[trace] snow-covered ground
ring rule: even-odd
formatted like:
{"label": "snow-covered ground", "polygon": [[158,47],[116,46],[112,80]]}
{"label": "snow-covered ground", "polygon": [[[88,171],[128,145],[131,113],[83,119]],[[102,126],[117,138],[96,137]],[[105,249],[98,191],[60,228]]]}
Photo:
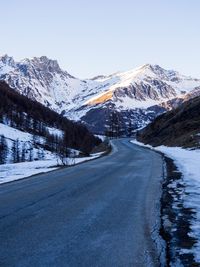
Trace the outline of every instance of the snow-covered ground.
{"label": "snow-covered ground", "polygon": [[[40,173],[51,171],[57,169],[62,163],[58,156],[53,153],[52,152],[39,147],[34,147],[33,142],[34,136],[31,134],[12,127],[6,124],[0,123],[0,135],[3,135],[7,144],[8,151],[6,159],[6,164],[0,165],[0,184],[20,179],[34,175]],[[70,149],[70,158],[65,160],[67,165],[73,165],[89,160],[99,157],[102,153],[93,154],[89,157],[78,157],[80,152],[80,151],[74,149]],[[13,163],[12,150],[13,142],[18,140],[19,144],[19,150],[21,151],[24,146],[25,148],[25,162]],[[60,137],[63,135],[63,132],[59,129],[47,127],[50,134]],[[37,135],[37,142],[41,144],[45,144],[45,138]],[[32,160],[30,161],[30,148],[31,146]],[[42,152],[42,158],[40,157]]]}
{"label": "snow-covered ground", "polygon": [[62,133],[64,132],[60,130],[55,128],[50,127],[46,127],[50,134],[52,134],[59,137],[62,137],[64,133]]}
{"label": "snow-covered ground", "polygon": [[[8,125],[1,123],[0,124],[0,135],[4,135],[8,148],[8,153],[6,161],[6,163],[12,163],[12,151],[13,141],[19,140],[19,148],[21,151],[24,145],[25,150],[26,148],[25,159],[28,160],[29,158],[30,147],[32,150],[32,156],[33,160],[38,158],[38,154],[42,152],[44,155],[44,159],[45,159],[49,160],[54,158],[55,156],[54,154],[47,150],[39,148],[35,148],[33,145],[33,141],[34,137],[33,135],[27,132],[24,132],[18,129],[12,127]],[[52,134],[59,136],[61,136],[63,132],[57,129],[48,127],[48,131]],[[37,136],[37,142],[41,144],[45,144],[45,138],[40,136]]]}
{"label": "snow-covered ground", "polygon": [[167,147],[165,146],[153,147],[149,145],[145,145],[141,143],[134,140],[132,143],[150,148],[150,149],[154,149],[163,153],[170,158],[173,159],[175,164],[178,168],[181,173],[182,173],[185,187],[185,191],[184,202],[187,207],[192,209],[196,212],[196,217],[192,221],[191,231],[192,230],[191,236],[197,239],[197,242],[192,249],[193,254],[194,253],[196,261],[200,263],[200,149],[193,150],[185,149],[178,147]]}
{"label": "snow-covered ground", "polygon": [[6,164],[0,165],[0,184],[16,180],[33,175],[39,173],[47,172],[56,169],[55,165],[57,164],[56,160],[39,160],[41,161],[24,162],[20,163]]}
{"label": "snow-covered ground", "polygon": [[[7,164],[0,165],[0,184],[12,181],[17,180],[37,174],[46,172],[54,170],[59,168],[58,164],[61,164],[60,160],[55,157],[52,159],[44,160],[40,160],[29,162],[23,162],[19,163]],[[89,157],[71,158],[67,159],[67,165],[70,166],[75,165],[79,163],[94,159],[102,155],[102,153],[95,153],[97,154],[93,154]]]}
{"label": "snow-covered ground", "polygon": [[5,138],[13,140],[19,139],[19,141],[28,142],[32,140],[33,136],[30,134],[26,132],[23,132],[8,125],[1,123],[0,124],[0,133],[2,136],[3,134]]}

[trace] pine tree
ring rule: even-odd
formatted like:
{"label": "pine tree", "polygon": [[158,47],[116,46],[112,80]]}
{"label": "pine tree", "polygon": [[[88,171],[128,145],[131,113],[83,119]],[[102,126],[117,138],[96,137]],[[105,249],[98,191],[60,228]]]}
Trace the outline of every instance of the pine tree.
{"label": "pine tree", "polygon": [[5,138],[2,134],[0,137],[0,164],[5,164],[7,159],[8,151],[8,146]]}
{"label": "pine tree", "polygon": [[44,149],[43,148],[39,148],[37,151],[38,160],[43,160],[44,158]]}
{"label": "pine tree", "polygon": [[20,152],[19,143],[19,139],[13,141],[13,145],[11,151],[12,149],[12,153],[13,163],[19,163],[20,161]]}
{"label": "pine tree", "polygon": [[33,146],[31,142],[29,149],[29,161],[33,161]]}
{"label": "pine tree", "polygon": [[121,129],[120,120],[118,112],[114,111],[112,111],[109,116],[107,129],[106,132],[106,136],[112,138],[116,138],[120,137],[121,133]]}
{"label": "pine tree", "polygon": [[21,161],[24,162],[26,161],[26,143],[23,143],[21,155]]}

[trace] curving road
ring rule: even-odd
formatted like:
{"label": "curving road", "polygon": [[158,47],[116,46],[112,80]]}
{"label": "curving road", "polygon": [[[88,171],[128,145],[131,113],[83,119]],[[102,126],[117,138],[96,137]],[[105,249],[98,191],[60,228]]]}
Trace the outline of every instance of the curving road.
{"label": "curving road", "polygon": [[39,267],[52,266],[65,267],[69,266],[100,267],[125,267],[160,266],[160,257],[163,248],[158,244],[163,242],[158,234],[159,228],[159,200],[161,192],[161,183],[163,174],[162,159],[160,155],[147,149],[131,144],[128,139],[114,140],[114,151],[108,156],[73,167],[35,176],[0,186],[0,266],[25,267],[35,266]]}

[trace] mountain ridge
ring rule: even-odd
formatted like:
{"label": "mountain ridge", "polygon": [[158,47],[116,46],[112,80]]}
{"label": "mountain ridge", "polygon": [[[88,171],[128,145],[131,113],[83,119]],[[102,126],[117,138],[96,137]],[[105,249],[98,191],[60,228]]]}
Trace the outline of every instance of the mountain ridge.
{"label": "mountain ridge", "polygon": [[[6,81],[10,87],[16,90],[22,94],[41,103],[59,113],[71,119],[83,121],[88,127],[94,131],[104,131],[106,122],[110,112],[116,112],[123,115],[122,122],[123,128],[133,116],[135,128],[143,126],[165,110],[172,108],[173,105],[166,106],[161,104],[177,98],[182,99],[193,90],[200,86],[200,79],[193,78],[189,76],[182,75],[178,72],[173,70],[166,70],[158,65],[146,64],[134,69],[124,72],[119,72],[109,75],[102,75],[89,79],[82,80],[75,77],[61,69],[57,61],[49,59],[45,56],[22,60],[17,62],[11,57],[5,55],[0,58],[0,80]],[[101,123],[95,120],[95,116],[98,117],[97,113],[105,109],[105,115]],[[94,118],[92,118],[93,123],[91,125],[91,113]],[[198,95],[198,90],[194,93]],[[155,105],[157,112],[151,110],[155,110]]]}

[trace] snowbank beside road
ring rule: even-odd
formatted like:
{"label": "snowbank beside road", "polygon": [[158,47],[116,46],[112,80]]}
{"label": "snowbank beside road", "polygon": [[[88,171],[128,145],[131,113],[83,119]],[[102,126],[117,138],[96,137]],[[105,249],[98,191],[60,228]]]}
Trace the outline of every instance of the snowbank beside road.
{"label": "snowbank beside road", "polygon": [[37,174],[37,173],[41,173],[46,172],[57,169],[58,168],[54,166],[58,163],[56,163],[56,160],[43,160],[39,161],[25,162],[20,163],[6,164],[0,165],[0,184],[8,182],[15,180],[22,179],[22,178]]}
{"label": "snowbank beside road", "polygon": [[185,149],[178,147],[167,147],[165,146],[153,147],[149,145],[145,145],[137,141],[133,140],[132,143],[162,152],[163,153],[170,158],[174,160],[175,165],[176,165],[183,176],[183,180],[185,185],[185,193],[184,200],[185,206],[194,210],[196,214],[195,218],[192,219],[192,223],[191,228],[192,231],[191,236],[195,237],[199,242],[193,247],[192,252],[194,253],[196,261],[200,263],[200,149],[193,150]]}
{"label": "snowbank beside road", "polygon": [[[44,160],[40,160],[29,162],[23,162],[19,163],[7,164],[0,165],[0,184],[4,183],[9,182],[27,177],[37,174],[51,171],[59,168],[61,166],[56,166],[61,163],[59,162],[58,161],[56,157],[54,159]],[[97,154],[93,154],[89,157],[71,158],[68,159],[68,166],[76,165],[76,164],[80,163],[97,158],[103,154],[101,153],[95,153]]]}
{"label": "snowbank beside road", "polygon": [[179,170],[183,175],[183,180],[185,184],[185,188],[184,201],[185,207],[193,209],[195,212],[195,218],[192,219],[191,232],[192,230],[191,236],[197,239],[198,243],[194,245],[194,247],[192,250],[195,256],[196,261],[200,263],[200,150],[191,150],[185,149],[178,147],[170,147],[160,146],[155,149],[162,152],[169,157],[174,160],[175,165],[177,166]]}

